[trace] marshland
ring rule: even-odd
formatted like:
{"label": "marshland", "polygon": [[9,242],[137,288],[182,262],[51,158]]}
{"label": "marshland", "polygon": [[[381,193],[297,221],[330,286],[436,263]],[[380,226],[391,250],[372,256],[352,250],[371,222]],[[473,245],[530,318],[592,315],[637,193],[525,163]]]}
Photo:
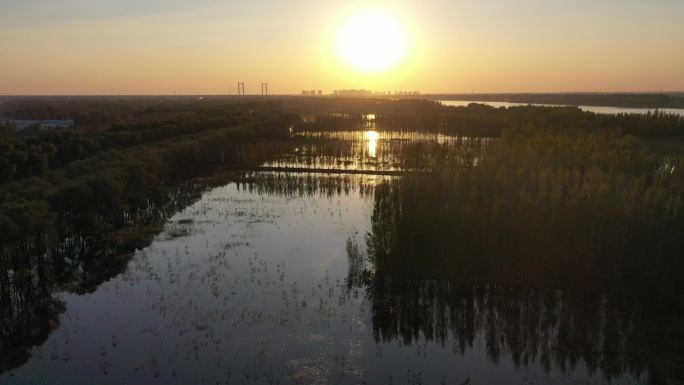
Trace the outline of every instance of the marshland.
{"label": "marshland", "polygon": [[475,103],[460,107],[419,99],[160,97],[112,98],[13,98],[0,104],[2,115],[17,120],[73,119],[73,127],[19,129],[8,121],[0,134],[0,384],[562,384],[676,384],[684,381],[684,116],[656,111],[639,114],[599,114],[572,107],[531,106],[495,107]]}

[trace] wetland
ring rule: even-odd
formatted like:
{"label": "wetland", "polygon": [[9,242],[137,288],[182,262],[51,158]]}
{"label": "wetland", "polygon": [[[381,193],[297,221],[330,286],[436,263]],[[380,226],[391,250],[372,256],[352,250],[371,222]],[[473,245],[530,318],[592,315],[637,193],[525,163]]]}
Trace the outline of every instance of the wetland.
{"label": "wetland", "polygon": [[[340,113],[330,114],[320,105],[303,107],[297,101],[274,105],[225,106],[221,103],[184,108],[202,112],[201,124],[186,116],[181,123],[131,123],[79,133],[19,133],[4,138],[6,160],[18,165],[5,174],[0,220],[5,236],[0,271],[0,384],[677,384],[684,381],[684,195],[684,118],[665,114],[601,116],[569,108],[521,107],[500,110],[484,106],[448,107],[416,101],[338,103]],[[182,110],[165,102],[148,108]],[[21,144],[26,143],[27,162],[20,163]],[[25,192],[28,181],[41,187]],[[312,108],[323,112],[310,119]]]}

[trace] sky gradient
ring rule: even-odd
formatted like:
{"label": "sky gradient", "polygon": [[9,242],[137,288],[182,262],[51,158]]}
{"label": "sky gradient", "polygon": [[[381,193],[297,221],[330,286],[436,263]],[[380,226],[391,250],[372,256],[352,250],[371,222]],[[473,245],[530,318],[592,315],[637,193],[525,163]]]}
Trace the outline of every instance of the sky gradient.
{"label": "sky gradient", "polygon": [[[257,93],[261,82],[268,82],[272,94],[296,93],[304,89],[322,89],[365,88],[379,91],[416,90],[427,92],[561,92],[684,91],[684,0],[489,0],[439,0],[370,2],[366,1],[254,0],[250,2],[203,0],[0,0],[0,95],[99,94],[235,94],[237,81],[245,81],[247,94]],[[389,71],[372,75],[359,73],[343,64],[335,48],[336,33],[348,18],[366,8],[379,8],[393,14],[405,28],[411,45],[406,60]]]}

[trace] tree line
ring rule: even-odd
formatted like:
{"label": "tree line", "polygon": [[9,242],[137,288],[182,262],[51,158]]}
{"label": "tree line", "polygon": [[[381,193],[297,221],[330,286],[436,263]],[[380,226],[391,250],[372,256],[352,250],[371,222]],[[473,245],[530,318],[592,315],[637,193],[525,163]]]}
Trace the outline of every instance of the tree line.
{"label": "tree line", "polygon": [[[282,149],[278,146],[270,146],[266,140],[279,140],[287,136],[295,116],[273,112],[262,116],[253,115],[226,121],[218,120],[153,124],[115,125],[105,132],[52,132],[25,136],[21,133],[6,140],[20,147],[3,153],[3,159],[10,159],[3,169],[5,175],[11,174],[14,179],[0,187],[0,242],[3,243],[46,232],[49,228],[58,228],[66,234],[75,229],[97,232],[112,226],[121,226],[159,205],[167,198],[169,187],[194,176],[205,174],[219,164],[258,162],[260,158],[269,157]],[[28,161],[42,153],[42,168],[36,168]],[[31,152],[31,148],[47,149],[45,152]],[[22,146],[28,147],[28,153],[21,151]]]}
{"label": "tree line", "polygon": [[[601,130],[612,129],[644,139],[671,140],[682,140],[684,136],[684,117],[659,111],[655,111],[642,114],[623,114],[609,115],[583,111],[576,107],[555,107],[527,106],[500,108],[474,103],[467,106],[443,106],[436,102],[403,100],[394,102],[393,108],[386,107],[387,101],[378,103],[374,110],[370,109],[368,105],[351,105],[341,113],[317,115],[303,121],[295,127],[300,130],[318,131],[346,129],[358,129],[400,130],[435,131],[459,136],[499,138],[508,128],[532,125],[541,129],[548,127],[579,128]],[[367,111],[375,111],[375,117],[371,125],[367,118]]]}

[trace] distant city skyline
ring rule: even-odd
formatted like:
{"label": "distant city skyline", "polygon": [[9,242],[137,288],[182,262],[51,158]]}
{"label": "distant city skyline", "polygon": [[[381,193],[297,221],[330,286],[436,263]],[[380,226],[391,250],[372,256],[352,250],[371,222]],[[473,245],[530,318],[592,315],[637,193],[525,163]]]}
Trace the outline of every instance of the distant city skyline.
{"label": "distant city skyline", "polygon": [[[684,1],[669,0],[641,1],[634,0],[574,1],[548,0],[492,1],[400,0],[390,2],[277,0],[243,2],[219,0],[182,1],[178,0],[0,0],[0,95],[150,95],[237,94],[237,82],[245,83],[245,94],[261,94],[261,84],[268,83],[268,94],[300,94],[302,90],[322,90],[326,95],[341,89],[366,89],[374,91],[416,90],[425,93],[610,92],[684,92]],[[392,16],[407,34],[407,53],[392,67],[377,73],[364,73],[344,63],[335,42],[346,21],[367,9],[378,9]]]}

